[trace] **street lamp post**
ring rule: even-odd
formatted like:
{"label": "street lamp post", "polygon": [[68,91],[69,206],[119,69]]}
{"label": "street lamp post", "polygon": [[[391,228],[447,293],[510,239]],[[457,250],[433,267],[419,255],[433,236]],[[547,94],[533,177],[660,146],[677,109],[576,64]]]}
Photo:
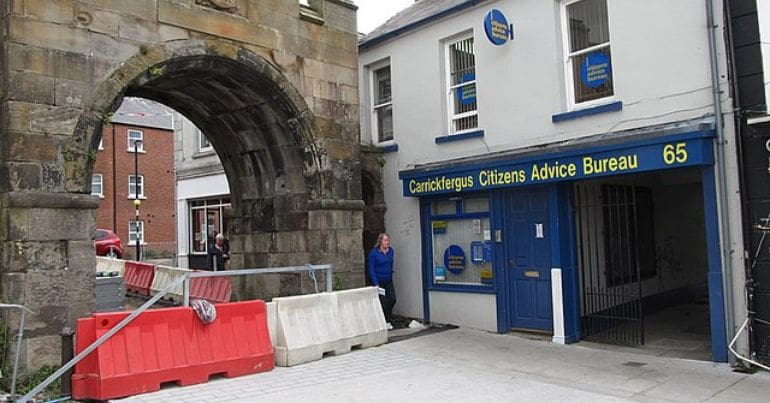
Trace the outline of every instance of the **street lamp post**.
{"label": "street lamp post", "polygon": [[137,261],[140,261],[140,251],[139,230],[139,208],[141,204],[141,200],[139,199],[138,184],[139,180],[138,165],[138,148],[142,141],[143,140],[134,140],[134,146],[135,174],[134,192],[135,220],[135,236],[136,258]]}

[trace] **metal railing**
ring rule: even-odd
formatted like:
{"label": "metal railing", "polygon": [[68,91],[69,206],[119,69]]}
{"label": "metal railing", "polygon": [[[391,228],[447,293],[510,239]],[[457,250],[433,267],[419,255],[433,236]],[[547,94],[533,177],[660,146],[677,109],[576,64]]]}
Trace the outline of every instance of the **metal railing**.
{"label": "metal railing", "polygon": [[[327,292],[332,292],[332,277],[333,265],[328,264],[320,265],[309,265],[274,268],[264,268],[209,272],[187,272],[168,284],[160,291],[103,335],[38,385],[15,402],[23,403],[28,402],[36,395],[61,376],[118,332],[172,290],[182,284],[184,291],[184,306],[189,306],[190,279],[204,277],[226,277],[262,274],[288,273],[308,271],[315,284],[315,271],[320,270],[326,271],[326,280]],[[314,292],[318,292],[317,283]],[[17,362],[19,353],[17,349]]]}
{"label": "metal railing", "polygon": [[17,336],[17,346],[16,348],[14,362],[11,385],[10,396],[15,396],[16,384],[17,380],[20,355],[21,348],[25,325],[26,315],[27,312],[34,314],[36,313],[34,312],[24,306],[15,304],[0,304],[0,309],[19,309],[21,313],[20,316],[20,321],[19,330]]}

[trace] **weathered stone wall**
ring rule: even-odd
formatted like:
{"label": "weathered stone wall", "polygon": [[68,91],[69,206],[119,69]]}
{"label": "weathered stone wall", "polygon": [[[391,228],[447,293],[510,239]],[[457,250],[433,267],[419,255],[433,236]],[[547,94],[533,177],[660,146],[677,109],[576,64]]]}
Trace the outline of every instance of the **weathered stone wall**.
{"label": "weathered stone wall", "polygon": [[[38,313],[29,324],[27,334],[25,367],[32,368],[58,361],[58,331],[89,313],[93,303],[93,234],[95,201],[89,195],[91,168],[103,123],[120,103],[123,95],[143,96],[166,104],[184,113],[207,134],[222,159],[233,196],[232,268],[332,263],[339,269],[339,278],[344,287],[363,284],[360,242],[363,221],[360,180],[355,6],[345,0],[316,0],[306,10],[293,0],[236,0],[237,8],[221,10],[208,0],[5,0],[0,3],[2,42],[0,50],[0,221],[2,299],[25,304]],[[292,275],[276,280],[260,280],[245,286],[260,295],[310,291],[309,282]]]}

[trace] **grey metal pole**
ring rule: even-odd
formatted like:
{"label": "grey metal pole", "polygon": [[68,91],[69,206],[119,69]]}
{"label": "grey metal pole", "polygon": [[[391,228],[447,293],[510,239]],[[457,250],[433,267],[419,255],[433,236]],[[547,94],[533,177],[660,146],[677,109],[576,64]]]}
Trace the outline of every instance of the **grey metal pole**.
{"label": "grey metal pole", "polygon": [[333,277],[332,271],[334,267],[330,266],[326,269],[326,280],[327,292],[332,292],[333,290],[333,285],[332,281]]}
{"label": "grey metal pole", "polygon": [[138,169],[138,147],[139,141],[135,141],[134,144],[135,175],[135,186],[134,191],[135,197],[134,201],[135,209],[135,223],[136,237],[135,242],[136,260],[140,262],[140,249],[138,233],[139,219],[139,208],[140,200],[139,202],[138,184],[139,180]]}
{"label": "grey metal pole", "polygon": [[15,358],[11,388],[11,398],[15,398],[16,384],[17,380],[18,370],[21,348],[25,325],[26,311],[25,309],[21,309],[21,317],[19,331],[17,335],[17,344]]}

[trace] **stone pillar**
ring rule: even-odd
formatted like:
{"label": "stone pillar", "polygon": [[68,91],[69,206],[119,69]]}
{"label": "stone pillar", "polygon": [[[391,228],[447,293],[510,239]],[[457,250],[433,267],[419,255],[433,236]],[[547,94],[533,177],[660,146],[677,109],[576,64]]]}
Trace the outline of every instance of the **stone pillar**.
{"label": "stone pillar", "polygon": [[[59,333],[64,327],[74,328],[76,320],[91,313],[94,303],[93,289],[95,260],[94,255],[93,233],[95,226],[94,210],[98,205],[98,200],[93,196],[34,192],[5,192],[0,195],[0,265],[2,279],[0,291],[4,302],[22,304],[36,313],[27,316],[21,362],[21,373],[35,370],[44,365],[58,365],[61,347]],[[11,337],[18,333],[17,315],[11,314],[8,325]]]}

